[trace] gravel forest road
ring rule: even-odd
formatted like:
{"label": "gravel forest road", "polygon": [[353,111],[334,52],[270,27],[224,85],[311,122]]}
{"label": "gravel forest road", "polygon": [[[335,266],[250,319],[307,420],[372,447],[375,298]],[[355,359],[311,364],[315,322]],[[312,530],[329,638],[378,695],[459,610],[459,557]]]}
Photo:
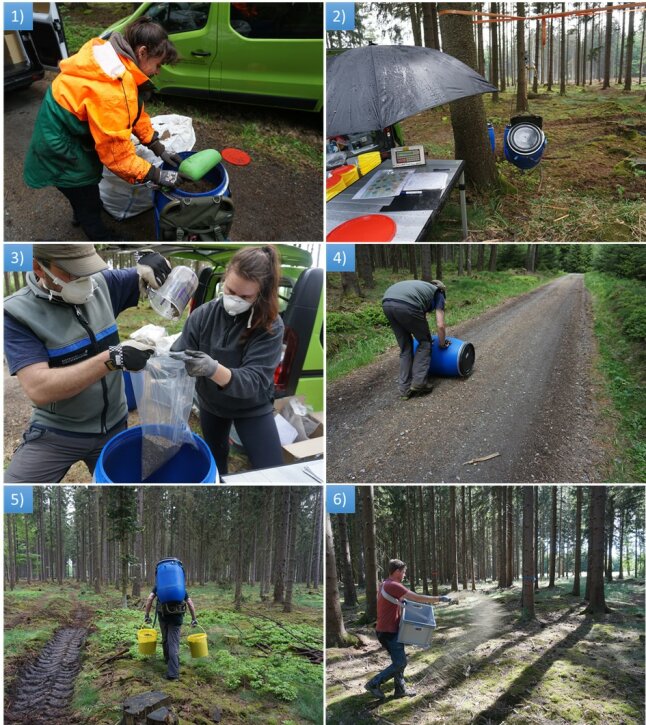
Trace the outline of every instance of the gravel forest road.
{"label": "gravel forest road", "polygon": [[[438,378],[432,395],[401,401],[397,389],[398,349],[387,352],[375,362],[327,386],[327,420],[328,432],[327,477],[330,483],[413,483],[420,482],[507,483],[592,482],[604,480],[606,451],[603,441],[610,439],[609,422],[599,416],[595,396],[594,362],[596,351],[590,299],[581,274],[570,274],[517,298],[508,301],[463,324],[449,330],[450,335],[473,342],[476,350],[475,372],[468,379]],[[501,454],[477,465],[465,462],[496,453]],[[450,290],[446,310],[450,321]]]}

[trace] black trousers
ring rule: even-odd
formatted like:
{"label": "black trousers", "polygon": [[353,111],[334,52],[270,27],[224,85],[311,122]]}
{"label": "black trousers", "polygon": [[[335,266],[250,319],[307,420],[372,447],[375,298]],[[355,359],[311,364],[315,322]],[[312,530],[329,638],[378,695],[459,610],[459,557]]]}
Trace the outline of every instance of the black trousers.
{"label": "black trousers", "polygon": [[[402,395],[406,395],[412,386],[419,388],[424,386],[427,380],[431,357],[432,338],[426,315],[423,310],[404,303],[393,300],[384,300],[382,304],[384,313],[390,324],[400,348],[399,390]],[[418,340],[418,348],[413,356],[413,337]]]}
{"label": "black trousers", "polygon": [[104,225],[101,217],[102,207],[98,184],[86,186],[71,188],[56,187],[68,200],[72,207],[74,217],[90,241],[114,241],[116,237],[115,232]]}
{"label": "black trousers", "polygon": [[236,430],[254,469],[267,468],[282,465],[283,461],[280,440],[272,412],[257,417],[232,419],[219,417],[207,411],[200,409],[200,419],[203,436],[215,459],[218,471],[222,475],[228,474],[229,435],[232,423],[235,422]]}

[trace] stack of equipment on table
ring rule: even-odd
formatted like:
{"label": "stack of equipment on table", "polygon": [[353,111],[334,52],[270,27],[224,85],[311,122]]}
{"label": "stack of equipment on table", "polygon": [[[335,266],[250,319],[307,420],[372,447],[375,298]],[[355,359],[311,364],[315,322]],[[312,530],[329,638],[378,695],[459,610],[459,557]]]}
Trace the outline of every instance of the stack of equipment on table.
{"label": "stack of equipment on table", "polygon": [[323,422],[324,418],[322,412],[314,412],[306,406],[303,396],[291,396],[274,401],[275,419],[281,441],[284,463],[289,464],[322,457],[325,449],[325,442]]}
{"label": "stack of equipment on table", "polygon": [[[131,184],[117,176],[104,166],[102,179],[99,185],[101,200],[106,211],[117,220],[122,221],[152,209],[154,204],[154,190],[146,184]],[[177,153],[191,151],[195,145],[196,137],[191,118],[175,114],[151,117],[152,128],[157,132],[168,153]],[[130,138],[135,146],[137,155],[157,167],[162,167],[162,159],[154,154],[148,147],[140,143],[133,134]]]}

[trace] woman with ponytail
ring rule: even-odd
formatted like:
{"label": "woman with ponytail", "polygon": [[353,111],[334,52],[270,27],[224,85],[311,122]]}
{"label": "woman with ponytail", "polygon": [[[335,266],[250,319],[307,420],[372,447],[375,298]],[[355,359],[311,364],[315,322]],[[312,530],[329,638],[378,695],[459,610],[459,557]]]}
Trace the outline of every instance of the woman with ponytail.
{"label": "woman with ponytail", "polygon": [[229,450],[229,432],[233,421],[254,470],[283,464],[281,446],[273,415],[274,386],[273,377],[281,356],[284,326],[278,310],[278,290],[280,275],[280,262],[276,249],[272,246],[242,248],[231,259],[222,281],[222,296],[200,306],[189,317],[180,337],[173,345],[173,351],[183,351],[174,356],[184,360],[188,374],[197,378],[196,385],[202,433],[214,456],[220,475],[226,475]]}

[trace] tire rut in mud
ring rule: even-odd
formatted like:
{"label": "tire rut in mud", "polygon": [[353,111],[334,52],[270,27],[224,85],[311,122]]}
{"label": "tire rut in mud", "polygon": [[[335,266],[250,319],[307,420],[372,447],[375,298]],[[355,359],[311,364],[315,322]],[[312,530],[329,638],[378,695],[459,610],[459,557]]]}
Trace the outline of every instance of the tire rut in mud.
{"label": "tire rut in mud", "polygon": [[36,660],[25,667],[18,678],[14,690],[14,698],[5,716],[7,722],[36,724],[45,723],[74,723],[68,709],[73,697],[75,680],[81,668],[81,654],[88,630],[82,627],[66,627],[58,630],[50,641],[44,646]]}

